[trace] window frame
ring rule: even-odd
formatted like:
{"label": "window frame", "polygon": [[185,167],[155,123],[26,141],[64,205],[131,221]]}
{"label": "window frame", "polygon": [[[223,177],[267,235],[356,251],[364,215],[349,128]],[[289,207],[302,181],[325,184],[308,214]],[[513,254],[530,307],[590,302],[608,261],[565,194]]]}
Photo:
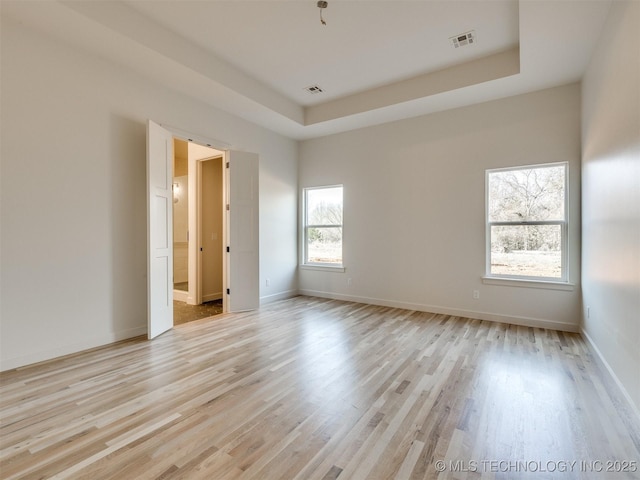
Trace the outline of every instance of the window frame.
{"label": "window frame", "polygon": [[[315,270],[321,270],[345,272],[344,263],[344,184],[334,184],[332,185],[322,185],[302,188],[302,230],[301,267],[306,269]],[[307,207],[308,201],[308,192],[315,190],[326,190],[334,188],[342,188],[342,223],[338,224],[324,225],[308,224],[308,211]],[[341,228],[342,232],[341,239],[341,255],[342,259],[341,263],[334,263],[312,262],[308,262],[308,232],[310,228]]]}
{"label": "window frame", "polygon": [[[485,170],[485,274],[483,278],[484,282],[490,284],[517,284],[528,286],[545,288],[545,285],[569,286],[569,267],[568,263],[569,253],[569,166],[567,161],[539,164],[504,167]],[[491,173],[549,168],[564,167],[564,216],[563,220],[527,221],[490,221],[489,201],[490,191],[490,177]],[[550,277],[526,275],[491,274],[491,235],[492,227],[499,226],[526,226],[528,225],[539,226],[546,225],[560,225],[561,273],[560,277]]]}

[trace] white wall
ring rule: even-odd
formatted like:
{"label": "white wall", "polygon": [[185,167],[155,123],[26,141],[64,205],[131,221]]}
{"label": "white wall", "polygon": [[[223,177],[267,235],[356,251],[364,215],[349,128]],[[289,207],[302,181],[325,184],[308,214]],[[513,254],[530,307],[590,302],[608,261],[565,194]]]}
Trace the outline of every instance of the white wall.
{"label": "white wall", "polygon": [[173,178],[173,183],[178,185],[178,191],[173,193],[174,197],[173,212],[173,242],[188,242],[188,192],[189,188],[188,181],[188,175],[183,176]]}
{"label": "white wall", "polygon": [[582,179],[583,191],[582,210],[583,218],[583,301],[584,309],[583,328],[635,405],[640,410],[640,251],[640,45],[637,36],[640,25],[640,2],[613,2],[608,21],[583,81],[583,159]]}
{"label": "white wall", "polygon": [[173,184],[178,186],[178,190],[173,192],[174,199],[173,208],[173,239],[174,245],[173,264],[174,284],[179,283],[188,282],[188,215],[189,211],[188,206],[188,175],[178,176],[173,178]]}
{"label": "white wall", "polygon": [[[344,273],[301,270],[299,274],[301,292],[339,298],[496,320],[577,330],[579,321],[580,296],[579,285],[572,291],[564,291],[483,284],[481,278],[485,272],[485,169],[498,167],[568,161],[570,180],[570,280],[577,284],[579,279],[580,90],[577,84],[302,142],[299,170],[300,188],[321,185],[344,184]],[[472,299],[473,289],[481,291],[479,300]]]}
{"label": "white wall", "polygon": [[[89,56],[78,47],[67,45],[16,24],[3,15],[1,38],[1,249],[0,307],[1,369],[7,369],[146,332],[146,260],[145,139],[147,118],[198,134],[222,140],[237,149],[260,154],[261,297],[274,298],[296,290],[297,168],[297,143],[190,98],[180,95],[111,63]],[[271,280],[269,289],[264,286],[266,276]]]}

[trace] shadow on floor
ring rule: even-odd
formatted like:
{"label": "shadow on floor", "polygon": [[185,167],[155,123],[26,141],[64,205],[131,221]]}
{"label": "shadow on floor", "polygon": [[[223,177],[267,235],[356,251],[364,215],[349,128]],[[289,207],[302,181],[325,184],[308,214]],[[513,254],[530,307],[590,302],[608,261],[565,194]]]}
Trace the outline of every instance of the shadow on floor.
{"label": "shadow on floor", "polygon": [[220,314],[223,312],[222,300],[214,300],[216,301],[207,302],[200,305],[189,305],[184,302],[178,301],[174,301],[174,326],[190,322],[196,320],[209,317]]}

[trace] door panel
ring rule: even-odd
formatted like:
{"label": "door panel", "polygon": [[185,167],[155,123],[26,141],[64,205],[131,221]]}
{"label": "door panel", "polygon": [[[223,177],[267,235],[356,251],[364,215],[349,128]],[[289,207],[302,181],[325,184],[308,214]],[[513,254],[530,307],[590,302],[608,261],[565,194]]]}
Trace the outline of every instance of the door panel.
{"label": "door panel", "polygon": [[172,186],[173,135],[149,119],[147,131],[147,237],[148,267],[147,271],[148,297],[147,313],[148,321],[148,339],[153,338],[173,327],[173,285]]}
{"label": "door panel", "polygon": [[258,155],[246,152],[228,151],[226,159],[229,164],[229,202],[230,208],[228,217],[229,227],[229,239],[228,286],[230,293],[227,297],[229,307],[228,311],[234,312],[256,309],[259,305],[259,189],[258,180],[259,170]]}
{"label": "door panel", "polygon": [[227,246],[223,234],[223,220],[224,216],[223,203],[223,180],[224,176],[223,163],[223,158],[219,157],[201,162],[201,176],[200,207],[200,226],[199,233],[201,249],[201,256],[202,302],[223,299],[223,245]]}

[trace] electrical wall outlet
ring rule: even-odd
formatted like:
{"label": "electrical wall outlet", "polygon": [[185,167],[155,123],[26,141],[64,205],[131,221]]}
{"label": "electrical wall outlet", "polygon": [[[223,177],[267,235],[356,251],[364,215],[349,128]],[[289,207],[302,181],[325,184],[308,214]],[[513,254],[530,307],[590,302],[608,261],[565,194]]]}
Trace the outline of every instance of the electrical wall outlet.
{"label": "electrical wall outlet", "polygon": [[473,299],[478,299],[480,298],[480,294],[479,290],[473,290]]}
{"label": "electrical wall outlet", "polygon": [[266,278],[265,283],[266,287],[269,287],[270,285],[270,279],[268,278]]}

